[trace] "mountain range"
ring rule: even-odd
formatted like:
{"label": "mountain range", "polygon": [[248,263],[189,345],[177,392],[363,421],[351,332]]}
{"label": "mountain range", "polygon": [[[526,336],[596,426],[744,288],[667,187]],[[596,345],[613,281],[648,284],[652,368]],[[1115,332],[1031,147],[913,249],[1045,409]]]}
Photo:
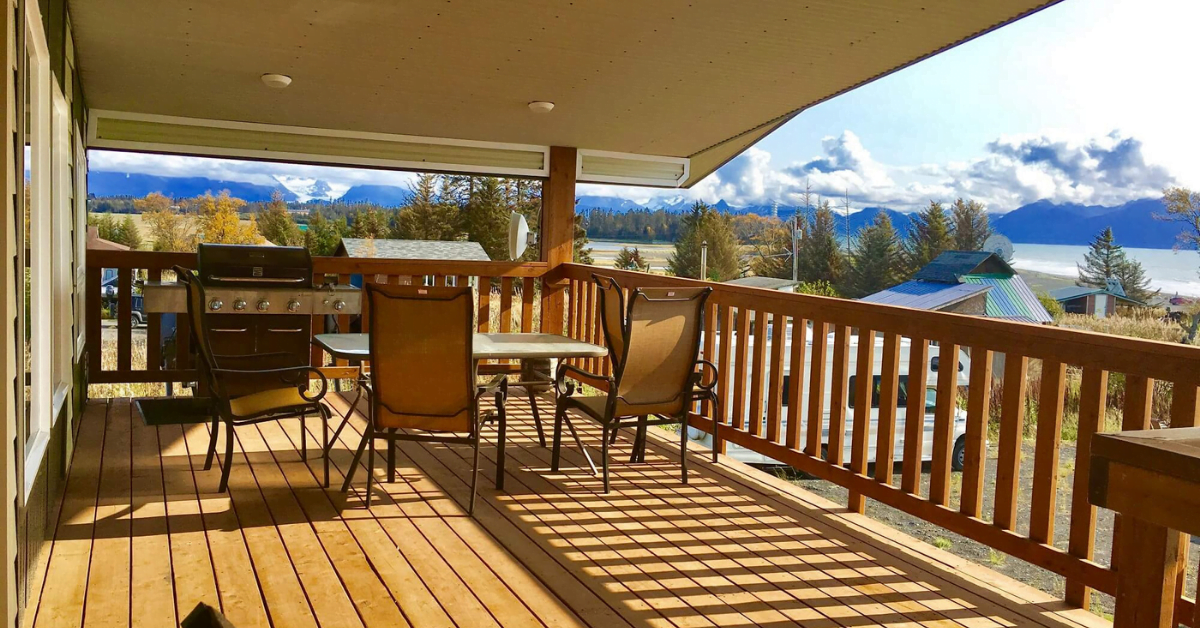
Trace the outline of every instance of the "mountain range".
{"label": "mountain range", "polygon": [[[1147,198],[1112,206],[1088,206],[1076,204],[1056,204],[1043,199],[1004,214],[992,214],[992,225],[997,232],[1018,243],[1069,245],[1087,245],[1104,227],[1112,227],[1119,243],[1134,248],[1172,248],[1180,229],[1177,224],[1155,219],[1165,210],[1161,199]],[[402,206],[411,195],[407,187],[369,184],[347,186],[311,179],[277,177],[274,186],[199,177],[170,177],[133,173],[93,171],[89,173],[89,195],[97,197],[127,196],[140,197],[152,192],[159,192],[176,199],[228,189],[233,196],[252,202],[268,201],[276,191],[287,201],[371,202],[388,207]],[[585,195],[577,198],[576,210],[584,213],[598,208],[622,213],[633,210],[662,209],[672,212],[685,211],[694,201],[686,196],[666,197],[642,203],[616,197]],[[899,232],[906,231],[910,223],[909,214],[882,207],[869,207],[851,213],[847,219],[839,216],[838,229],[844,235],[847,223],[851,234],[870,223],[879,212],[886,212]],[[782,204],[735,207],[720,199],[714,206],[721,211],[770,215],[777,210],[780,217],[789,218],[799,208]]]}

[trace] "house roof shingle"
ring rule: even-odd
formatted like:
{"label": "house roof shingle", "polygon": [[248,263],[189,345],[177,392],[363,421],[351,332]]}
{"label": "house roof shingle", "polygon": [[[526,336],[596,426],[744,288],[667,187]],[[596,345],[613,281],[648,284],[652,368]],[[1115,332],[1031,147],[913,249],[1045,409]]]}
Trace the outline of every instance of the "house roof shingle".
{"label": "house roof shingle", "polygon": [[336,255],[360,258],[441,260],[446,261],[491,261],[485,250],[478,242],[354,238],[343,238]]}

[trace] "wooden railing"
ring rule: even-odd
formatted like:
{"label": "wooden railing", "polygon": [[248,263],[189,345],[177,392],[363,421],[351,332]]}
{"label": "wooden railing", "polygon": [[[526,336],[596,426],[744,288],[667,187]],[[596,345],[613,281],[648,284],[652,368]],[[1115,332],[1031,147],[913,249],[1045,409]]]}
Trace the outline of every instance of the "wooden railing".
{"label": "wooden railing", "polygon": [[[131,251],[107,251],[89,250],[87,257],[86,321],[89,383],[189,382],[198,379],[190,344],[186,316],[175,316],[175,360],[172,368],[163,368],[162,314],[146,314],[146,349],[133,346],[132,298],[139,281],[160,281],[175,266],[195,268],[196,254]],[[352,276],[361,275],[363,283],[405,284],[426,282],[438,285],[471,285],[476,288],[478,306],[478,331],[540,331],[542,304],[550,295],[541,288],[546,264],[538,262],[444,262],[425,260],[399,260],[317,257],[313,259],[315,284],[349,284]],[[106,303],[116,303],[115,331],[116,341],[115,350],[104,351],[102,309]],[[105,269],[116,269],[116,297],[105,300],[100,286]],[[312,329],[314,334],[325,332],[325,317],[313,316]],[[330,377],[352,377],[353,370],[333,368],[325,369]],[[326,366],[324,357],[314,346],[312,357],[313,366]],[[350,328],[350,316],[340,316],[339,327],[343,332]],[[363,330],[369,318],[364,294]]]}
{"label": "wooden railing", "polygon": [[[704,403],[690,417],[691,426],[711,432],[713,419],[721,421],[723,439],[849,489],[848,508],[863,513],[868,497],[1065,577],[1067,602],[1086,609],[1093,590],[1114,594],[1117,567],[1095,557],[1097,509],[1088,502],[1090,436],[1105,429],[1109,406],[1119,405],[1122,429],[1150,428],[1155,382],[1170,382],[1172,402],[1163,413],[1173,428],[1196,425],[1200,376],[1200,348],[1026,324],[567,264],[550,271],[545,263],[407,261],[374,259],[314,258],[315,281],[347,283],[351,275],[362,275],[365,282],[409,283],[417,280],[488,286],[477,295],[479,331],[551,331],[602,344],[593,272],[614,276],[624,288],[710,285],[715,289],[707,307],[703,355],[718,366],[721,407]],[[161,368],[162,344],[147,342],[145,367],[134,368],[130,304],[139,273],[152,280],[174,265],[194,266],[194,254],[88,251],[87,326],[90,383],[195,381],[184,317],[178,317],[176,364],[170,370]],[[1060,442],[1068,371],[1081,374],[1078,398],[1078,434],[1067,529],[1056,527],[1060,478]],[[102,363],[101,276],[105,268],[117,268],[116,350],[110,369]],[[897,394],[904,369],[908,391],[936,388],[932,451],[924,453],[925,399],[922,393],[908,394],[903,431],[898,428]],[[971,351],[965,399],[955,368],[941,368],[926,382],[930,357],[934,349],[942,356]],[[956,407],[963,405],[966,413],[964,469],[957,478],[951,471]],[[873,377],[856,377],[854,391],[848,385],[857,365],[878,363],[880,379],[878,421],[870,421]],[[1195,602],[1179,595],[1176,612],[1181,623],[1191,625]],[[993,476],[986,466],[989,432],[998,441],[997,468]],[[608,359],[590,359],[579,365],[600,375],[612,373]],[[1033,391],[1026,384],[1031,361],[1040,362],[1042,377]],[[161,315],[148,315],[147,338],[160,338]],[[897,438],[903,439],[900,477],[893,475],[893,452]],[[1123,398],[1110,398],[1110,379],[1123,378]],[[878,461],[869,475],[869,444],[875,441]],[[931,459],[928,487],[923,488],[923,459]],[[1030,495],[1029,514],[1021,514],[1019,495]],[[1032,481],[1022,481],[1021,466],[1032,464]],[[995,500],[984,500],[987,481],[995,485]],[[1026,416],[1030,399],[1039,398],[1035,415]],[[1026,441],[1026,424],[1037,421],[1032,440]],[[315,317],[312,331],[323,332],[324,318]],[[1119,524],[1115,526],[1113,546],[1122,542]],[[880,341],[859,343],[851,354],[854,337]],[[564,309],[561,320],[541,316]],[[314,351],[313,365],[323,364],[325,358]],[[908,348],[909,360],[901,364],[902,345]],[[824,381],[833,380],[827,403]],[[787,343],[788,336],[813,340]],[[850,455],[843,453],[848,430]]]}
{"label": "wooden railing", "polygon": [[[849,489],[848,508],[861,514],[868,497],[1065,577],[1067,602],[1087,609],[1093,590],[1114,594],[1117,568],[1095,561],[1097,509],[1088,502],[1090,435],[1105,430],[1110,378],[1124,377],[1121,429],[1149,429],[1155,380],[1173,383],[1168,421],[1173,428],[1196,425],[1200,348],[1028,324],[803,295],[568,264],[551,271],[550,280],[568,282],[567,334],[592,342],[600,338],[593,272],[615,277],[623,288],[710,285],[715,289],[707,307],[703,355],[718,366],[721,413],[704,405],[691,415],[690,425],[711,433],[713,419],[721,421],[723,439]],[[931,344],[945,357],[970,349],[966,410],[965,460],[959,497],[954,499],[951,455],[954,416],[961,399],[956,369],[940,368],[929,385],[937,389],[928,491],[921,490],[925,395],[909,393],[903,434],[897,434],[897,391],[902,339],[908,339],[908,391],[924,391]],[[1079,425],[1067,530],[1057,528],[1061,433],[1068,366],[1082,373],[1078,412]],[[872,376],[857,377],[855,389],[849,391],[851,338],[881,338],[879,412],[874,434],[870,417]],[[993,478],[987,477],[988,422],[998,420],[998,467]],[[856,365],[876,363],[875,342],[857,342]],[[1022,449],[1034,448],[1032,482],[1021,481]],[[1027,390],[1027,373],[1031,360],[1041,361],[1041,383],[1036,391]],[[901,479],[894,481],[892,458],[897,437],[904,437]],[[1177,618],[1191,626],[1194,602],[1179,596]],[[832,380],[828,419],[811,421],[808,416],[823,416],[826,372]],[[580,366],[605,375],[612,370],[606,360],[593,360]],[[995,498],[990,511],[985,509],[984,490],[986,480],[995,482]],[[879,461],[868,475],[868,445],[875,438]],[[1019,515],[1019,492],[1031,496],[1028,516]],[[997,416],[988,417],[993,391],[1003,397]],[[1037,415],[1026,418],[1027,398],[1038,394]],[[1025,440],[1027,419],[1037,419],[1032,443]],[[850,459],[844,459],[842,439],[850,425]],[[793,338],[811,337],[812,343],[786,341],[789,326]],[[808,362],[809,396],[800,384]],[[1123,542],[1117,521],[1113,546]],[[789,369],[783,369],[785,347],[790,352]],[[828,424],[828,443],[823,443],[823,421]],[[783,398],[785,375],[792,382]],[[1004,365],[992,372],[1000,354]]]}

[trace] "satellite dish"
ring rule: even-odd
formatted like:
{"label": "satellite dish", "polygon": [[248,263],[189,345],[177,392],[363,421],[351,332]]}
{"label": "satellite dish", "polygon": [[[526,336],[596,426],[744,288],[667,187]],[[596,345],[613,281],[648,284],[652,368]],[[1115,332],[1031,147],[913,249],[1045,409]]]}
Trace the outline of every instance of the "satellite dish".
{"label": "satellite dish", "polygon": [[1006,262],[1012,262],[1014,251],[1012,243],[1007,237],[999,234],[993,234],[987,238],[983,246],[983,250],[995,254]]}
{"label": "satellite dish", "polygon": [[511,260],[516,260],[523,256],[528,246],[532,240],[527,220],[523,215],[517,212],[512,212],[510,218],[510,223],[508,231],[508,243],[509,255]]}

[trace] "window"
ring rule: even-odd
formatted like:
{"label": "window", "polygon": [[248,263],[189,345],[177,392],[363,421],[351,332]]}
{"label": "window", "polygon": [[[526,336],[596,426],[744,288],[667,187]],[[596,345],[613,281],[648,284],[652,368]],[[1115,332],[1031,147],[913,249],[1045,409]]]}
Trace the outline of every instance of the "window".
{"label": "window", "polygon": [[55,293],[56,287],[54,247],[56,226],[51,196],[53,182],[51,170],[51,82],[48,51],[35,3],[26,3],[25,95],[24,202],[19,204],[22,215],[17,217],[24,226],[18,247],[19,255],[18,271],[24,275],[25,298],[18,301],[25,377],[23,415],[26,492],[31,488],[49,440],[49,431],[54,415],[54,374],[58,360],[55,345],[56,327]]}
{"label": "window", "polygon": [[[907,375],[898,376],[897,399],[896,403],[897,407],[903,406],[907,404]],[[876,374],[873,378],[873,387],[871,403],[871,408],[877,408],[880,406],[881,386],[881,376]],[[855,399],[855,389],[856,376],[850,376],[849,381],[849,393],[847,396],[849,407],[854,409]]]}
{"label": "window", "polygon": [[52,245],[50,252],[51,270],[50,282],[52,306],[52,348],[51,382],[53,399],[51,421],[56,420],[69,396],[72,378],[73,343],[71,330],[73,322],[72,309],[73,266],[72,251],[72,206],[73,202],[71,168],[72,159],[70,106],[56,81],[52,84],[52,148],[51,231],[49,235]]}

